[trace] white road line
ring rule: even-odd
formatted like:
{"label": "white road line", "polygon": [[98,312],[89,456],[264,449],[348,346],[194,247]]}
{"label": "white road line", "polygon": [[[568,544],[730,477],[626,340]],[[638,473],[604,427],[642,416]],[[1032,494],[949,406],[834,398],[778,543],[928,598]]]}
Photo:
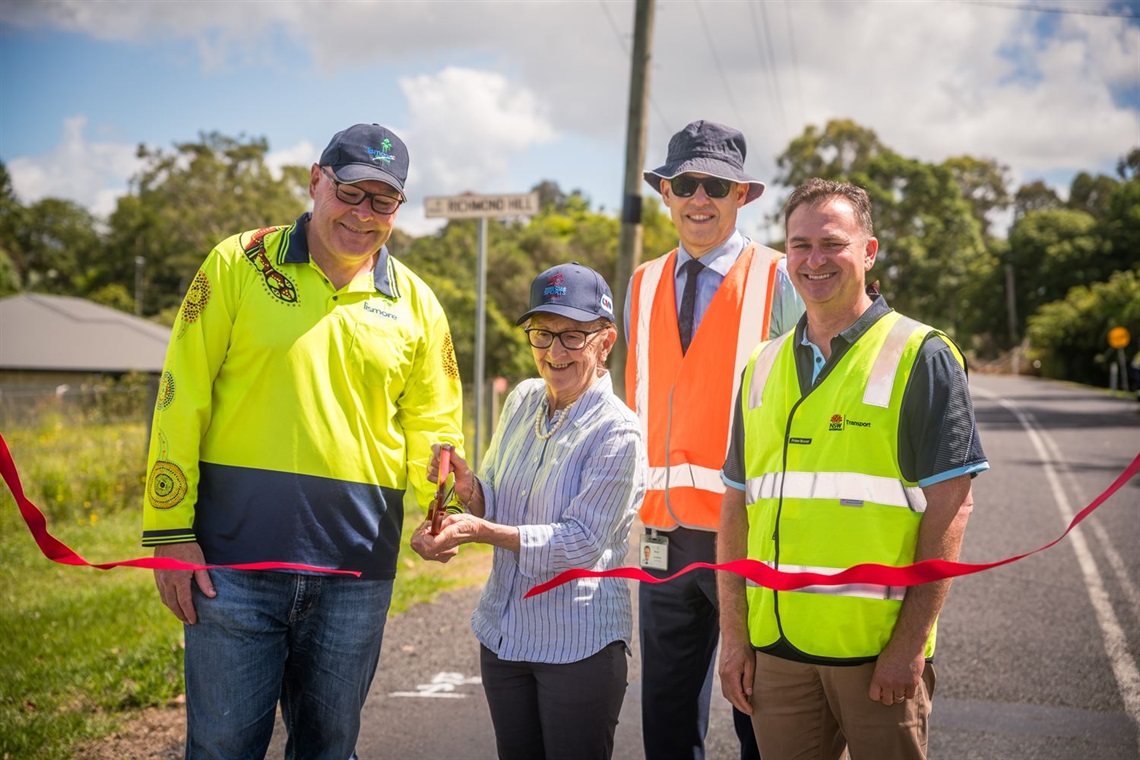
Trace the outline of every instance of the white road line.
{"label": "white road line", "polygon": [[[1127,713],[1134,722],[1140,725],[1140,675],[1135,660],[1129,653],[1125,634],[1110,601],[1095,562],[1081,530],[1082,526],[1077,526],[1068,536],[1077,558],[1102,636],[1105,648]],[[1012,402],[1006,400],[994,393],[974,387],[970,391],[994,401],[1012,413],[1022,425],[1039,456],[1058,509],[1067,526],[1076,514],[1062,488],[1058,474],[1050,461],[1050,446],[1054,452],[1059,451],[1043,430],[1038,429],[1031,417],[1024,413]]]}
{"label": "white road line", "polygon": [[[1131,608],[1131,617],[1140,618],[1140,595],[1135,584],[1131,580],[1124,562],[1108,534],[1094,513],[1082,523],[1081,527],[1090,529],[1114,574],[1119,585]],[[1053,461],[1060,463],[1059,476],[1063,478],[1068,487],[1068,493],[1078,495],[1078,502],[1081,491],[1059,448],[1050,436],[1042,432],[1043,441],[1049,451]],[[1037,424],[1032,414],[1025,413],[1032,423]]]}

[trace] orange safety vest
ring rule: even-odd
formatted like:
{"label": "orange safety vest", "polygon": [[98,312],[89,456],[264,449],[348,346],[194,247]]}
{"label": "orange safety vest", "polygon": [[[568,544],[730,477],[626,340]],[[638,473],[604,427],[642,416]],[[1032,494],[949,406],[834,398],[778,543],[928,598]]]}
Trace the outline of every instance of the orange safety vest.
{"label": "orange safety vest", "polygon": [[626,401],[637,414],[648,449],[649,479],[639,515],[644,526],[668,531],[680,527],[717,531],[724,488],[720,475],[728,447],[733,406],[744,367],[756,346],[768,337],[777,265],[783,254],[764,246],[749,244],[730,269],[708,307],[686,353],[682,355],[677,317],[674,273],[677,250],[639,266],[633,276],[630,299],[629,350],[626,367]]}

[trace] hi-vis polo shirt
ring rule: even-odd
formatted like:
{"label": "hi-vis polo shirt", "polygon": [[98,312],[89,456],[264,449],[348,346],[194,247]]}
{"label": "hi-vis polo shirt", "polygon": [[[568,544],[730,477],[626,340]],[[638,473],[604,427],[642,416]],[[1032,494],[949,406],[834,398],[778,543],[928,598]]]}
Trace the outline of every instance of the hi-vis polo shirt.
{"label": "hi-vis polo shirt", "polygon": [[362,571],[362,578],[394,578],[403,516],[403,490],[413,488],[418,502],[427,505],[435,489],[425,478],[432,443],[452,443],[461,450],[461,385],[446,317],[430,288],[383,248],[373,269],[337,291],[309,256],[305,233],[309,213],[292,225],[243,233],[223,241],[209,254],[186,294],[169,345],[154,415],[144,507],[144,546],[198,541],[209,564],[280,561]]}

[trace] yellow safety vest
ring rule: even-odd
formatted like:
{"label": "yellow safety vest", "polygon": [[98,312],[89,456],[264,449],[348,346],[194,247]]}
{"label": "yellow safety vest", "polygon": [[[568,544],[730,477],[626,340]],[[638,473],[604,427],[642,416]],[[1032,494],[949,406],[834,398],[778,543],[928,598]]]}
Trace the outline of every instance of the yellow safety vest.
{"label": "yellow safety vest", "polygon": [[[747,366],[742,397],[748,522],[748,556],[783,571],[834,574],[861,562],[900,566],[911,565],[926,501],[921,487],[901,474],[898,453],[898,434],[903,395],[924,340],[939,331],[891,311],[871,326],[806,395],[801,395],[793,350],[794,332],[759,346]],[[751,644],[762,650],[783,644],[819,660],[866,660],[878,655],[891,637],[906,589],[866,584],[809,587],[793,592],[777,592],[751,583],[747,592]],[[925,644],[926,657],[934,655],[936,625]],[[964,363],[953,342],[943,336],[960,363]]]}

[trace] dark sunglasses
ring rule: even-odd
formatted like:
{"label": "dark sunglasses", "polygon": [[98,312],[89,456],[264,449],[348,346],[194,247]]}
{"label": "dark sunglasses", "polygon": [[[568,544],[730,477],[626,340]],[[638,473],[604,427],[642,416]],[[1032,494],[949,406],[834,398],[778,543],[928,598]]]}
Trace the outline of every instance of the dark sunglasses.
{"label": "dark sunglasses", "polygon": [[682,175],[669,180],[672,192],[676,196],[684,198],[693,196],[699,186],[703,186],[707,197],[718,199],[726,197],[731,191],[734,185],[731,181],[713,177],[698,178]]}

